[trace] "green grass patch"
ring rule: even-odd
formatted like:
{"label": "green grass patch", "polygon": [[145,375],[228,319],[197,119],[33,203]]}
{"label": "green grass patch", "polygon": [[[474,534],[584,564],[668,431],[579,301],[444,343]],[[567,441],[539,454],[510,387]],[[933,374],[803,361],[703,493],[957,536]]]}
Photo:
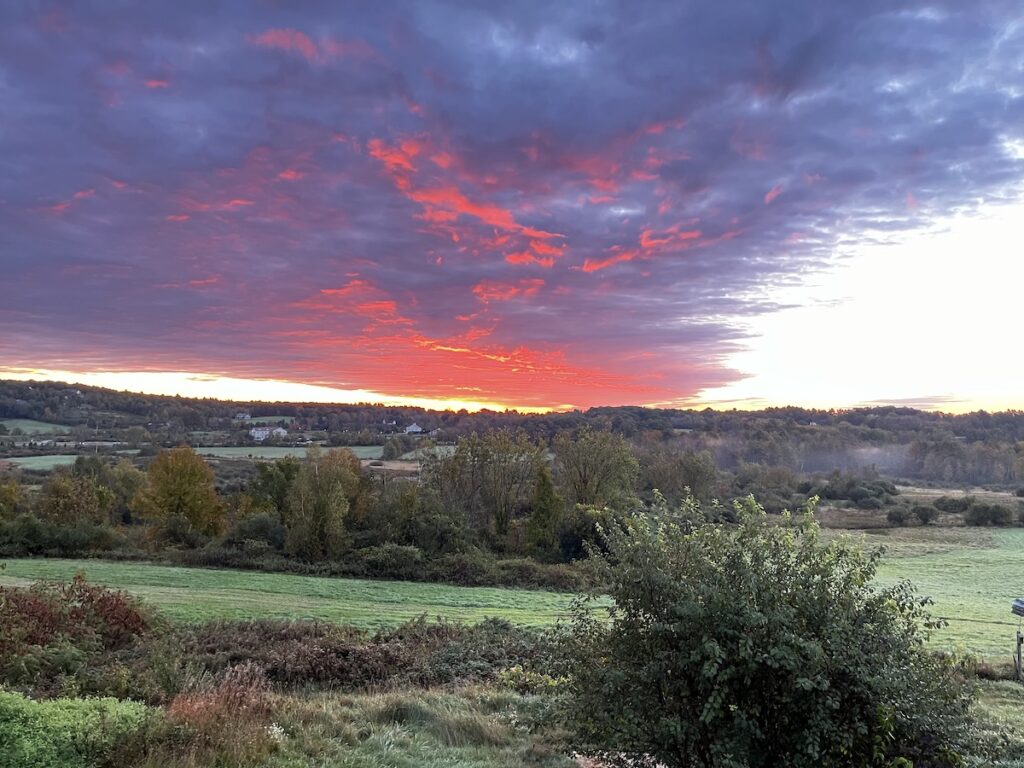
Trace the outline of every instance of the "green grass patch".
{"label": "green grass patch", "polygon": [[32,470],[49,471],[59,467],[68,466],[74,464],[79,455],[75,454],[59,454],[57,455],[48,455],[6,458],[4,461],[10,462],[23,469]]}
{"label": "green grass patch", "polygon": [[125,590],[146,600],[174,621],[259,618],[315,619],[367,628],[394,626],[424,614],[472,624],[492,616],[526,626],[548,626],[567,613],[572,594],[524,590],[316,577],[89,560],[9,559],[0,584],[23,584],[36,579],[68,579],[82,570],[90,582]]}
{"label": "green grass patch", "polygon": [[[201,455],[218,458],[243,459],[248,458],[266,460],[273,460],[291,456],[299,458],[305,458],[307,447],[276,446],[223,446],[221,447],[196,447],[195,451]],[[382,456],[383,446],[349,446],[348,449],[361,459],[376,459]]]}
{"label": "green grass patch", "polygon": [[934,598],[933,614],[947,620],[950,625],[934,634],[933,641],[938,647],[966,650],[991,658],[1008,657],[1013,651],[1018,621],[1010,612],[1011,601],[1024,594],[1024,529],[958,528],[909,528],[892,530],[886,536],[874,532],[863,537],[868,545],[885,545],[886,555],[879,570],[879,580],[885,584],[905,579],[913,583],[919,593]]}
{"label": "green grass patch", "polygon": [[6,419],[0,421],[9,431],[16,429],[20,429],[25,435],[42,434],[62,434],[70,432],[71,428],[70,426],[51,423],[29,419]]}
{"label": "green grass patch", "polygon": [[416,768],[571,768],[579,763],[567,756],[565,746],[552,743],[551,733],[543,730],[550,703],[540,698],[487,689],[464,689],[452,692],[414,691],[359,695],[317,694],[283,700],[274,715],[290,736],[268,763],[272,766],[330,765],[339,768]]}

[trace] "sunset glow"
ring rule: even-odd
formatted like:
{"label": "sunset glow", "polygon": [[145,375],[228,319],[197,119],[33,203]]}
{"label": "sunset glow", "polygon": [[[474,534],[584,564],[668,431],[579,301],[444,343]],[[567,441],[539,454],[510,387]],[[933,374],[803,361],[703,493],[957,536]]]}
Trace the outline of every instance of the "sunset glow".
{"label": "sunset glow", "polygon": [[105,10],[102,4],[27,4],[0,10],[0,158],[0,377],[70,381],[154,393],[273,401],[378,402],[438,408],[546,410],[627,404],[748,407],[794,403],[827,407],[892,402],[949,410],[1024,407],[1024,367],[1004,336],[1016,328],[1024,232],[1024,25],[1013,3],[816,4],[795,1],[742,8],[637,3],[474,6],[425,1],[407,7],[225,3],[220,13],[176,5]]}

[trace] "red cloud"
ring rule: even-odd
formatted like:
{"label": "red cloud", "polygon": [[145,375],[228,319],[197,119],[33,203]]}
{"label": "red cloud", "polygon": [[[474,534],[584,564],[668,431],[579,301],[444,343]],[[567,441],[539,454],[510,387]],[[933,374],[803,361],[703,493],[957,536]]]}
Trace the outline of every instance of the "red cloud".
{"label": "red cloud", "polygon": [[583,272],[590,273],[605,269],[619,263],[631,261],[641,256],[641,251],[638,249],[629,249],[623,250],[619,249],[609,257],[602,259],[591,259],[587,258],[581,268]]}
{"label": "red cloud", "polygon": [[765,204],[770,204],[781,194],[783,190],[781,185],[775,185],[768,191],[764,197]]}
{"label": "red cloud", "polygon": [[144,83],[145,87],[151,89],[159,89],[168,88],[170,84],[168,80],[164,79],[154,79],[145,80]]}
{"label": "red cloud", "polygon": [[359,40],[342,41],[326,38],[316,42],[303,32],[289,28],[283,29],[269,29],[258,35],[249,35],[248,40],[258,46],[299,54],[311,63],[322,63],[330,59],[344,57],[367,58],[375,54],[373,48],[363,41]]}
{"label": "red cloud", "polygon": [[515,283],[504,283],[493,281],[483,281],[477,284],[473,289],[474,294],[484,303],[491,301],[504,301],[519,297],[527,297],[536,295],[546,282],[542,279],[537,278],[521,280]]}
{"label": "red cloud", "polygon": [[250,41],[259,46],[278,49],[298,53],[311,62],[316,62],[320,56],[318,47],[305,33],[292,29],[269,29],[259,35],[250,37]]}

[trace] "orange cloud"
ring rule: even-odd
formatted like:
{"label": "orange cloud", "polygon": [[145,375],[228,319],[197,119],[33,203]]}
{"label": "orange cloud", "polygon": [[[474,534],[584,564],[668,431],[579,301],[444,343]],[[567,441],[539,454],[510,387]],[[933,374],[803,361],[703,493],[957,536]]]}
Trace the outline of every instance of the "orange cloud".
{"label": "orange cloud", "polygon": [[524,279],[514,283],[505,283],[494,281],[482,281],[473,288],[474,293],[480,301],[486,303],[490,301],[506,301],[518,297],[527,297],[536,295],[545,284],[543,279],[536,278],[534,279]]}
{"label": "orange cloud", "polygon": [[367,58],[375,55],[374,49],[362,40],[352,40],[344,41],[324,37],[317,43],[303,32],[289,28],[269,29],[260,34],[247,36],[250,42],[259,46],[298,54],[311,63],[322,63],[330,59],[346,57]]}

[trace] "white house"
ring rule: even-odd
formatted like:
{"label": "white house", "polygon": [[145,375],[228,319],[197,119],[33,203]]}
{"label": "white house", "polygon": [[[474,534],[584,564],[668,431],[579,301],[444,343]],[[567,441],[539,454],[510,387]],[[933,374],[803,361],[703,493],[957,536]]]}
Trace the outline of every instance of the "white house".
{"label": "white house", "polygon": [[246,421],[251,420],[251,415],[246,412],[240,412],[235,415],[235,420],[242,421]]}
{"label": "white house", "polygon": [[249,434],[256,442],[261,442],[270,437],[279,438],[287,437],[288,433],[286,429],[279,427],[273,428],[266,426],[253,427],[249,430]]}
{"label": "white house", "polygon": [[404,429],[405,434],[413,434],[417,435],[422,434],[426,431],[417,424],[413,423]]}

